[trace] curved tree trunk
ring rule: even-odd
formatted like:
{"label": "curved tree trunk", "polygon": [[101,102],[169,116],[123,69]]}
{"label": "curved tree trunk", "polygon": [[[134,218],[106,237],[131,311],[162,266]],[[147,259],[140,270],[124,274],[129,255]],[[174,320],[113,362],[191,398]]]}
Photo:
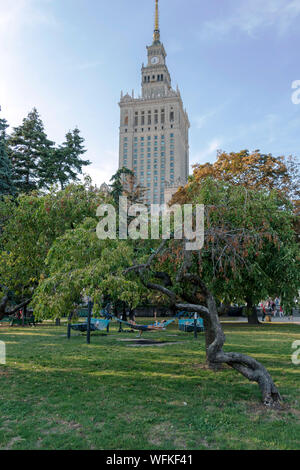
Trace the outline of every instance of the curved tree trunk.
{"label": "curved tree trunk", "polygon": [[263,365],[253,358],[243,354],[223,351],[223,346],[225,342],[225,337],[218,315],[215,300],[210,294],[207,300],[208,312],[208,320],[211,324],[211,329],[214,333],[215,339],[208,349],[208,359],[210,363],[220,364],[225,363],[240,373],[249,380],[257,382],[261,390],[263,402],[266,406],[276,406],[281,400],[281,396],[270,375]]}
{"label": "curved tree trunk", "polygon": [[[172,307],[179,311],[197,312],[203,320],[206,327],[206,341],[207,359],[210,366],[215,367],[226,364],[236,370],[250,381],[257,382],[262,394],[262,398],[264,405],[269,407],[278,405],[281,400],[281,396],[272,379],[269,373],[264,366],[253,358],[243,354],[231,352],[224,352],[223,347],[226,339],[220,322],[216,304],[214,297],[208,289],[201,277],[196,274],[189,272],[191,253],[186,254],[183,265],[176,278],[177,283],[181,284],[182,290],[180,295],[176,294],[172,289],[172,284],[169,288],[164,285],[152,282],[144,278],[145,271],[151,271],[151,263],[162,250],[165,242],[163,242],[155,253],[151,254],[147,264],[130,267],[125,273],[136,271],[138,272],[142,282],[146,288],[160,292],[168,297]],[[199,293],[205,302],[206,306],[199,304]],[[178,296],[182,299],[182,303],[178,303]],[[152,272],[153,277],[157,277],[157,273]]]}

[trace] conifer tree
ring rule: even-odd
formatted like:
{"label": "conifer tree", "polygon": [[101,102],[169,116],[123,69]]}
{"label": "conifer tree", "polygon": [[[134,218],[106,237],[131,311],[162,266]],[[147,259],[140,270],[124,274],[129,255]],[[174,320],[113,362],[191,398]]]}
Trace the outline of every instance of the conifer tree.
{"label": "conifer tree", "polygon": [[0,119],[0,196],[7,194],[14,194],[15,190],[13,182],[13,174],[11,162],[8,155],[7,150],[7,141],[6,130],[8,127],[7,121],[4,119]]}
{"label": "conifer tree", "polygon": [[71,182],[79,181],[78,174],[82,174],[83,167],[90,165],[90,162],[81,158],[81,156],[85,154],[86,150],[84,147],[84,140],[81,136],[78,127],[73,130],[67,133],[65,142],[57,148],[54,149],[41,163],[39,172],[40,178],[40,183],[42,187],[49,187],[57,183],[60,185],[61,189],[63,189]]}
{"label": "conifer tree", "polygon": [[44,125],[36,108],[34,108],[23,121],[21,126],[14,128],[13,132],[8,141],[9,149],[9,153],[12,162],[15,179],[16,188],[19,193],[26,193],[39,188],[40,184],[39,177],[39,169],[43,164],[44,160],[48,160],[50,155],[52,155],[54,150],[54,143],[48,139],[44,129]]}

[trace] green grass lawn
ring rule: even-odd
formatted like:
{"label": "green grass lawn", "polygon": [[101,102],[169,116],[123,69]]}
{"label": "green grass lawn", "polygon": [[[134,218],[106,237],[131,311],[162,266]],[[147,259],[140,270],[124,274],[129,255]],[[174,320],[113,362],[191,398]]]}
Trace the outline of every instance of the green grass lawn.
{"label": "green grass lawn", "polygon": [[283,410],[266,410],[260,403],[260,392],[257,385],[249,382],[233,370],[227,368],[217,374],[205,369],[204,338],[202,334],[196,342],[192,335],[179,332],[175,324],[165,332],[145,333],[144,338],[180,343],[172,345],[137,347],[118,340],[129,338],[134,339],[136,334],[124,333],[119,335],[113,327],[109,336],[93,335],[91,346],[86,345],[84,336],[75,333],[69,342],[66,337],[66,327],[40,326],[36,328],[0,328],[0,340],[7,344],[7,366],[0,366],[0,449],[116,449],[120,450],[149,449],[153,450],[232,449],[300,449],[299,367],[291,363],[292,342],[300,339],[300,327],[293,325],[267,325],[259,327],[226,324],[224,328],[227,336],[226,350],[251,354],[265,365],[272,375],[284,398]]}

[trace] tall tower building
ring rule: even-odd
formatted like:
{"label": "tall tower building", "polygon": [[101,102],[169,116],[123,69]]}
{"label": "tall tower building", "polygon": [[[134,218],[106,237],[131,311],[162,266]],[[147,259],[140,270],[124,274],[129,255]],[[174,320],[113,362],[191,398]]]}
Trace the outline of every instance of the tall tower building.
{"label": "tall tower building", "polygon": [[171,83],[171,77],[166,64],[166,51],[160,40],[159,17],[159,11],[158,0],[155,0],[155,25],[152,45],[147,47],[148,59],[147,65],[142,67],[142,95],[136,99],[133,91],[131,95],[121,93],[120,108],[120,135],[119,168],[126,167],[132,170],[135,174],[137,183],[145,188],[145,202],[157,204],[168,203],[172,196],[180,186],[187,182],[189,171],[189,129],[190,125],[187,113],[184,108],[179,89],[173,90]]}

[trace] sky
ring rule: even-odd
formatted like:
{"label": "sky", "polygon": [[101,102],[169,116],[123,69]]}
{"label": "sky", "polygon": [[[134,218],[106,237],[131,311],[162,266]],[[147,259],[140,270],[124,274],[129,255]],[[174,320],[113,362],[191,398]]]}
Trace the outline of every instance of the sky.
{"label": "sky", "polygon": [[[167,63],[171,74],[173,87],[178,84],[191,122],[190,139],[190,153],[191,173],[193,164],[215,161],[218,150],[234,151],[259,149],[266,154],[300,156],[300,27],[300,0],[160,0],[160,21],[161,39],[167,51]],[[147,59],[146,46],[151,44],[154,25],[154,0],[0,0],[0,93],[1,117],[6,118],[12,127],[17,126],[33,107],[37,108],[44,122],[48,137],[58,143],[62,142],[67,131],[78,125],[86,141],[87,157],[93,164],[86,170],[97,185],[108,182],[118,168],[119,108],[120,91],[131,92],[133,88],[137,97],[140,93],[142,64]]]}

